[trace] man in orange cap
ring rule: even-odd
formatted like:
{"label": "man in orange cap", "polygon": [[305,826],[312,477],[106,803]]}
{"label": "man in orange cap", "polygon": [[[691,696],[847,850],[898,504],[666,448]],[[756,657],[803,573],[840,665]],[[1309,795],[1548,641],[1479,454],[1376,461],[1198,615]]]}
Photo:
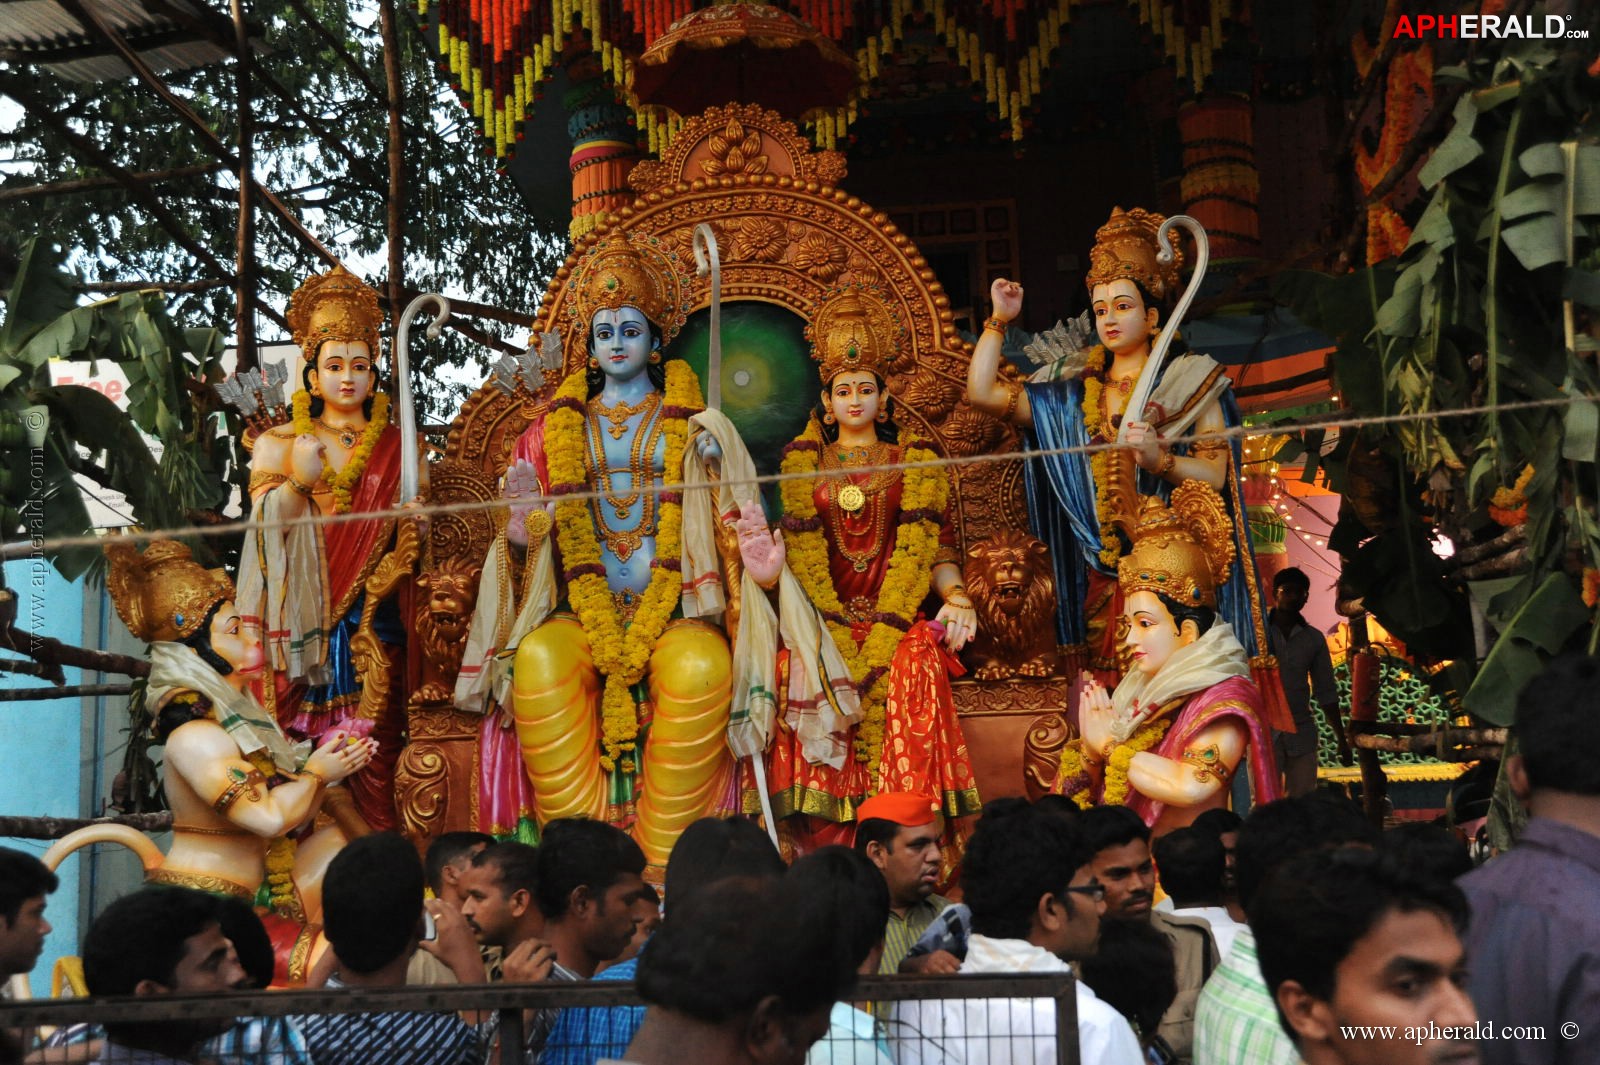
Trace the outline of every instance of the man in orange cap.
{"label": "man in orange cap", "polygon": [[[885,791],[868,799],[858,808],[855,849],[869,858],[884,876],[890,895],[890,912],[885,932],[885,943],[879,973],[896,973],[913,945],[941,912],[951,905],[951,901],[934,893],[941,873],[943,819],[937,802],[929,796]],[[924,956],[918,971],[955,972],[960,960],[943,951]]]}

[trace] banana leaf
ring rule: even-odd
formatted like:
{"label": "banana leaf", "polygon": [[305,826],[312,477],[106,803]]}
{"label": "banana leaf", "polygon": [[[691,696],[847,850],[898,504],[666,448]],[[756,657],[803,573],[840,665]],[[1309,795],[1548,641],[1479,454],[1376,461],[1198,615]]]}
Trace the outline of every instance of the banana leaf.
{"label": "banana leaf", "polygon": [[1551,573],[1506,625],[1479,669],[1476,679],[1463,698],[1463,706],[1473,715],[1495,725],[1512,725],[1516,696],[1524,685],[1553,657],[1567,648],[1575,634],[1590,621],[1590,615],[1572,578],[1563,573]]}

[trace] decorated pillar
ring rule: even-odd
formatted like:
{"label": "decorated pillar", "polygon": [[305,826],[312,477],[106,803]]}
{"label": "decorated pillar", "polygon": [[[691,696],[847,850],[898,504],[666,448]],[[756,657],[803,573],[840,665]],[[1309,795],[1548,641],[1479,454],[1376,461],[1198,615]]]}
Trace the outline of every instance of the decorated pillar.
{"label": "decorated pillar", "polygon": [[567,67],[573,86],[567,97],[568,131],[573,143],[569,163],[572,176],[572,215],[568,234],[574,242],[597,226],[609,213],[631,202],[635,196],[626,179],[639,157],[636,127],[632,109],[617,100],[614,87],[595,53],[585,45],[582,53],[568,59]]}
{"label": "decorated pillar", "polygon": [[1258,208],[1260,187],[1254,149],[1252,104],[1247,97],[1209,93],[1184,104],[1179,111],[1179,128],[1182,141],[1181,195],[1185,212],[1199,220],[1210,238],[1212,255],[1219,259],[1246,258],[1260,255],[1260,233]]}
{"label": "decorated pillar", "polygon": [[1289,437],[1281,434],[1248,437],[1243,440],[1243,467],[1241,471],[1246,513],[1261,587],[1270,590],[1275,575],[1287,567],[1286,524],[1275,501],[1280,493],[1277,480],[1279,465],[1274,457]]}

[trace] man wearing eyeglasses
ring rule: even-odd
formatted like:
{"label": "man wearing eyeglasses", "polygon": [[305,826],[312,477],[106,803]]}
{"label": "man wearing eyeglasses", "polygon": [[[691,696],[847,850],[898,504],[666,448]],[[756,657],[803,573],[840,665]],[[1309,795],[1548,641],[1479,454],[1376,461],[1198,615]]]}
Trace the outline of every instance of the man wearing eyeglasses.
{"label": "man wearing eyeglasses", "polygon": [[[1015,800],[997,800],[986,805],[984,816],[968,845],[963,870],[965,900],[971,910],[972,933],[960,974],[1069,972],[1071,962],[1096,953],[1106,889],[1092,878],[1089,851],[1075,823]],[[1052,1065],[1056,1061],[1054,1001],[1049,999],[980,999],[904,1002],[897,1008],[890,1032],[899,1065]],[[1080,982],[1075,985],[1080,1061],[1097,1065],[1141,1065],[1143,1060],[1138,1041],[1127,1021]]]}

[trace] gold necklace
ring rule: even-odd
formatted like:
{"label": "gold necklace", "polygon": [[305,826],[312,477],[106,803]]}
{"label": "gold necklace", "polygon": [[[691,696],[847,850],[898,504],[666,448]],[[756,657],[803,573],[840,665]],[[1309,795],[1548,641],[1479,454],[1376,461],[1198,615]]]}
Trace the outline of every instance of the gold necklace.
{"label": "gold necklace", "polygon": [[642,412],[651,411],[660,404],[660,394],[651,390],[639,403],[632,405],[622,402],[610,407],[603,405],[598,395],[590,401],[590,410],[605,418],[610,424],[607,430],[614,440],[620,440],[627,430],[627,423],[630,418]]}
{"label": "gold necklace", "polygon": [[[858,573],[865,573],[880,553],[888,523],[888,508],[885,502],[886,492],[901,475],[898,469],[881,470],[870,475],[864,485],[850,480],[844,458],[863,459],[858,465],[887,465],[889,446],[881,441],[866,448],[823,447],[821,465],[823,470],[841,471],[827,477],[828,518],[836,547]],[[855,516],[864,509],[870,536],[869,546],[863,552],[847,547],[845,515]]]}
{"label": "gold necklace", "polygon": [[[641,425],[635,435],[631,449],[628,471],[631,476],[631,492],[625,496],[618,496],[612,490],[613,470],[606,458],[598,420],[592,417],[586,419],[589,429],[584,465],[591,484],[598,480],[605,501],[614,511],[618,520],[626,518],[634,502],[638,500],[646,483],[654,483],[651,466],[664,421],[661,417],[647,418],[647,425]],[[638,525],[633,530],[615,530],[609,525],[598,497],[590,499],[590,507],[599,537],[619,560],[625,562],[642,544],[644,537],[655,535],[656,492],[644,493],[643,508]]]}
{"label": "gold necklace", "polygon": [[328,432],[334,434],[344,448],[349,449],[353,448],[365,427],[336,427],[328,424],[320,416],[313,419],[316,424]]}

